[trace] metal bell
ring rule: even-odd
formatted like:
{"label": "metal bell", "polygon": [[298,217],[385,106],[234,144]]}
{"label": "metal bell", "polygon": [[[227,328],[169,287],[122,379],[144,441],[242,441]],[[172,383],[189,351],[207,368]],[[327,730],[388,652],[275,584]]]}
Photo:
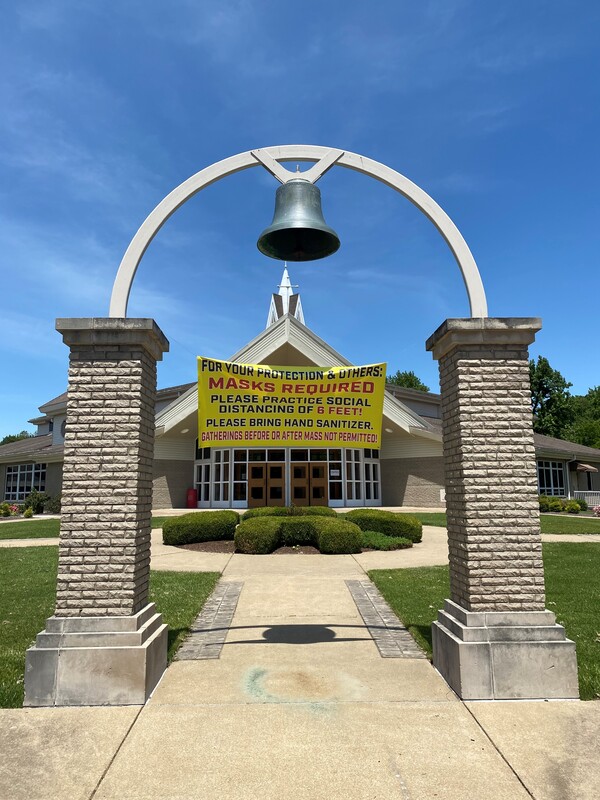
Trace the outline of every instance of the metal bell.
{"label": "metal bell", "polygon": [[307,180],[294,178],[277,188],[274,216],[271,225],[263,231],[258,240],[257,247],[262,253],[271,258],[293,262],[317,260],[328,256],[336,252],[341,244],[335,231],[326,224],[322,213],[320,189]]}

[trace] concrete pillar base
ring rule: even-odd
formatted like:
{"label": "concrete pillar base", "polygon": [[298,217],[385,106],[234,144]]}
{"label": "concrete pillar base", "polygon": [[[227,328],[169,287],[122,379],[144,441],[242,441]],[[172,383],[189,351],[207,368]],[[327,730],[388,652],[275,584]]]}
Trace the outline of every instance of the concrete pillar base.
{"label": "concrete pillar base", "polygon": [[433,664],[453,690],[464,700],[521,699],[575,699],[579,698],[575,643],[566,638],[564,627],[555,623],[555,616],[551,611],[471,612],[446,599],[444,609],[439,612],[437,621],[433,623]]}
{"label": "concrete pillar base", "polygon": [[76,706],[144,704],[162,676],[167,664],[167,626],[153,604],[149,604],[133,616],[78,617],[48,617],[45,630],[38,634],[35,644],[27,652],[26,657],[24,706]]}

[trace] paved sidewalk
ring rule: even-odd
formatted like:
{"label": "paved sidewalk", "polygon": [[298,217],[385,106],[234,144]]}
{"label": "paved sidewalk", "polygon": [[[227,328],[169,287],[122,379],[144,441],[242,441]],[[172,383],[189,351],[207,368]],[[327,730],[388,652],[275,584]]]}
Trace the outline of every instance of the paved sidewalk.
{"label": "paved sidewalk", "polygon": [[[461,703],[425,658],[401,646],[392,647],[393,637],[404,635],[370,589],[372,604],[359,610],[350,589],[364,605],[364,569],[373,566],[377,553],[353,557],[312,555],[226,556],[222,585],[197,633],[210,648],[219,647],[219,658],[204,658],[200,640],[188,642],[188,658],[173,662],[146,707],[0,710],[0,800],[181,800],[223,798],[234,800],[396,798],[400,800],[596,800],[600,783],[597,749],[600,732],[600,703]],[[444,559],[444,529],[426,529],[428,560]],[[180,555],[158,547],[152,555],[161,563],[180,564]],[[184,553],[196,568],[214,562],[214,554]],[[419,548],[385,556],[416,558]],[[379,632],[379,650],[367,626]]]}

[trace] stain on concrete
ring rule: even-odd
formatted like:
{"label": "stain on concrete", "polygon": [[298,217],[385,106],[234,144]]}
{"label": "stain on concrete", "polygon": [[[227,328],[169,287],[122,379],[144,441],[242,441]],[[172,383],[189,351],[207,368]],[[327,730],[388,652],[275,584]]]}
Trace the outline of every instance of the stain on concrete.
{"label": "stain on concrete", "polygon": [[[314,675],[299,669],[270,671],[263,667],[255,667],[247,671],[243,680],[244,692],[256,702],[265,703],[298,705],[309,710],[315,714],[329,714],[338,701],[337,697],[331,695],[326,686]],[[269,683],[275,686],[275,689],[269,687]]]}

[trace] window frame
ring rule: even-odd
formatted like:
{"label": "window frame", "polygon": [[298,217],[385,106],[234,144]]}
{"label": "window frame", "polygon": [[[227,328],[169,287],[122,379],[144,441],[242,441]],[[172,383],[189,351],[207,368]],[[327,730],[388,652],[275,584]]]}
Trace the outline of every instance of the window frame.
{"label": "window frame", "polygon": [[7,464],[5,471],[4,492],[5,500],[8,502],[23,503],[25,499],[34,489],[41,493],[46,491],[47,469],[47,462],[27,462],[19,464]]}

